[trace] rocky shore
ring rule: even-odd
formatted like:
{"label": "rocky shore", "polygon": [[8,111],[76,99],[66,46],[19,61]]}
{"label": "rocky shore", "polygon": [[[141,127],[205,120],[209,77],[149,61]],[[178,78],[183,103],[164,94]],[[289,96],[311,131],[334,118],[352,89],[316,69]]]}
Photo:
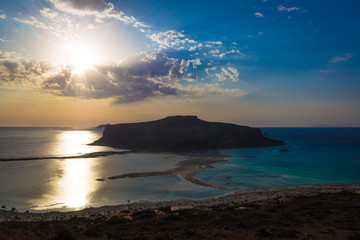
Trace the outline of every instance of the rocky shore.
{"label": "rocky shore", "polygon": [[146,201],[142,201],[114,206],[105,206],[97,208],[87,208],[79,211],[65,212],[51,212],[43,213],[19,212],[7,210],[0,210],[0,222],[27,222],[68,220],[72,218],[86,218],[91,219],[102,218],[109,219],[114,216],[120,216],[131,219],[131,215],[135,212],[147,210],[156,210],[167,207],[174,211],[185,209],[205,209],[221,205],[234,206],[250,203],[260,205],[265,205],[270,201],[287,202],[299,197],[303,197],[314,196],[325,193],[330,194],[339,193],[345,191],[360,195],[360,185],[317,185],[315,186],[299,186],[295,187],[266,190],[240,191],[233,192],[227,195],[215,198],[196,200],[182,199],[170,201],[160,201],[156,202]]}

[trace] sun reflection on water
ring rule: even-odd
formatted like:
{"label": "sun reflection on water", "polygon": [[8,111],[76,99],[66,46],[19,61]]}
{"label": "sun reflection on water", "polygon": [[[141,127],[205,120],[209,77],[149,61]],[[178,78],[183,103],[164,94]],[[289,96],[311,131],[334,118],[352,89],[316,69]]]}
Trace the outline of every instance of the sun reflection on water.
{"label": "sun reflection on water", "polygon": [[[95,179],[99,177],[99,168],[97,159],[91,158],[82,158],[78,159],[50,160],[46,161],[53,161],[49,164],[57,164],[56,171],[53,176],[47,183],[47,191],[38,199],[31,202],[34,205],[33,210],[41,210],[67,208],[68,209],[78,209],[90,206],[92,193],[97,190],[99,182],[98,183]],[[89,146],[85,144],[93,141],[98,137],[95,133],[88,131],[63,131],[57,137],[57,149],[53,150],[59,155],[74,155],[97,151],[99,151],[96,146]]]}
{"label": "sun reflection on water", "polygon": [[105,147],[97,146],[89,146],[88,144],[96,140],[99,136],[93,132],[85,130],[79,130],[77,131],[71,130],[69,131],[62,131],[57,135],[56,140],[57,143],[53,152],[59,156],[64,156],[77,155],[96,151],[100,151]]}

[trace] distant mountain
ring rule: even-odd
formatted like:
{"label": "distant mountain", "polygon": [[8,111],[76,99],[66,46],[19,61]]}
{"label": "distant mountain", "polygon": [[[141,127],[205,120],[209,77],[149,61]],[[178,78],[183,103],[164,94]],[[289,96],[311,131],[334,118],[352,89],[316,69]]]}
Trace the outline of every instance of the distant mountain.
{"label": "distant mountain", "polygon": [[97,129],[101,128],[105,128],[107,126],[111,124],[103,124],[101,125],[96,126],[98,127],[94,127]]}
{"label": "distant mountain", "polygon": [[130,123],[111,125],[106,126],[103,132],[103,136],[92,144],[97,145],[102,145],[116,147],[133,150],[159,152],[174,151],[178,152],[189,151],[195,151],[213,149],[235,148],[258,147],[276,146],[283,145],[283,141],[271,139],[263,136],[260,129],[226,123],[216,122],[209,122],[198,119],[196,116],[173,116],[154,121],[134,123]]}
{"label": "distant mountain", "polygon": [[338,128],[339,126],[325,125],[314,125],[311,127],[318,128]]}

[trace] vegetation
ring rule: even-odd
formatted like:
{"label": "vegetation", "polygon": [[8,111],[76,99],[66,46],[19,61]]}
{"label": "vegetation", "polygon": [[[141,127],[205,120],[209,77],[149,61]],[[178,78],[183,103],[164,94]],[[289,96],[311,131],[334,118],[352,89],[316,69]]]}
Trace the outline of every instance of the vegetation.
{"label": "vegetation", "polygon": [[19,222],[1,223],[0,228],[0,240],[15,239],[24,240],[31,239],[66,240],[99,239],[103,240],[152,239],[156,240],[165,239],[290,239],[340,239],[348,240],[359,239],[360,233],[360,194],[345,192],[333,194],[327,193],[309,197],[299,197],[287,202],[276,201],[270,200],[261,205],[250,203],[243,205],[221,205],[209,208],[180,210],[172,212],[170,208],[162,208],[155,211],[151,210],[132,212],[124,212],[116,216],[109,218],[90,219],[86,218],[75,218],[65,221],[39,222]]}

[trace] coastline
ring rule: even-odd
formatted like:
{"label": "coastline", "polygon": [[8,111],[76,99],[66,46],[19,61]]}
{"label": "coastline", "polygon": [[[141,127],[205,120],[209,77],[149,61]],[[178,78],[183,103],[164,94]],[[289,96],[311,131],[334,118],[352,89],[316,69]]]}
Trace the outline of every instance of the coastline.
{"label": "coastline", "polygon": [[126,204],[110,206],[105,206],[94,208],[88,208],[77,211],[63,212],[31,213],[33,212],[19,212],[7,210],[0,210],[0,222],[29,222],[64,221],[74,218],[80,218],[93,219],[102,218],[109,219],[114,216],[121,216],[127,218],[131,218],[131,214],[141,211],[148,210],[158,210],[161,208],[170,207],[172,212],[185,209],[205,209],[221,205],[226,205],[230,206],[234,205],[249,204],[265,205],[270,201],[275,200],[281,202],[285,202],[290,201],[298,197],[305,197],[314,196],[325,193],[331,194],[338,193],[345,191],[357,194],[360,194],[360,185],[309,185],[307,186],[299,186],[284,188],[278,188],[267,190],[235,191],[223,196],[212,198],[196,200],[184,199],[161,201],[147,201],[145,200]]}

